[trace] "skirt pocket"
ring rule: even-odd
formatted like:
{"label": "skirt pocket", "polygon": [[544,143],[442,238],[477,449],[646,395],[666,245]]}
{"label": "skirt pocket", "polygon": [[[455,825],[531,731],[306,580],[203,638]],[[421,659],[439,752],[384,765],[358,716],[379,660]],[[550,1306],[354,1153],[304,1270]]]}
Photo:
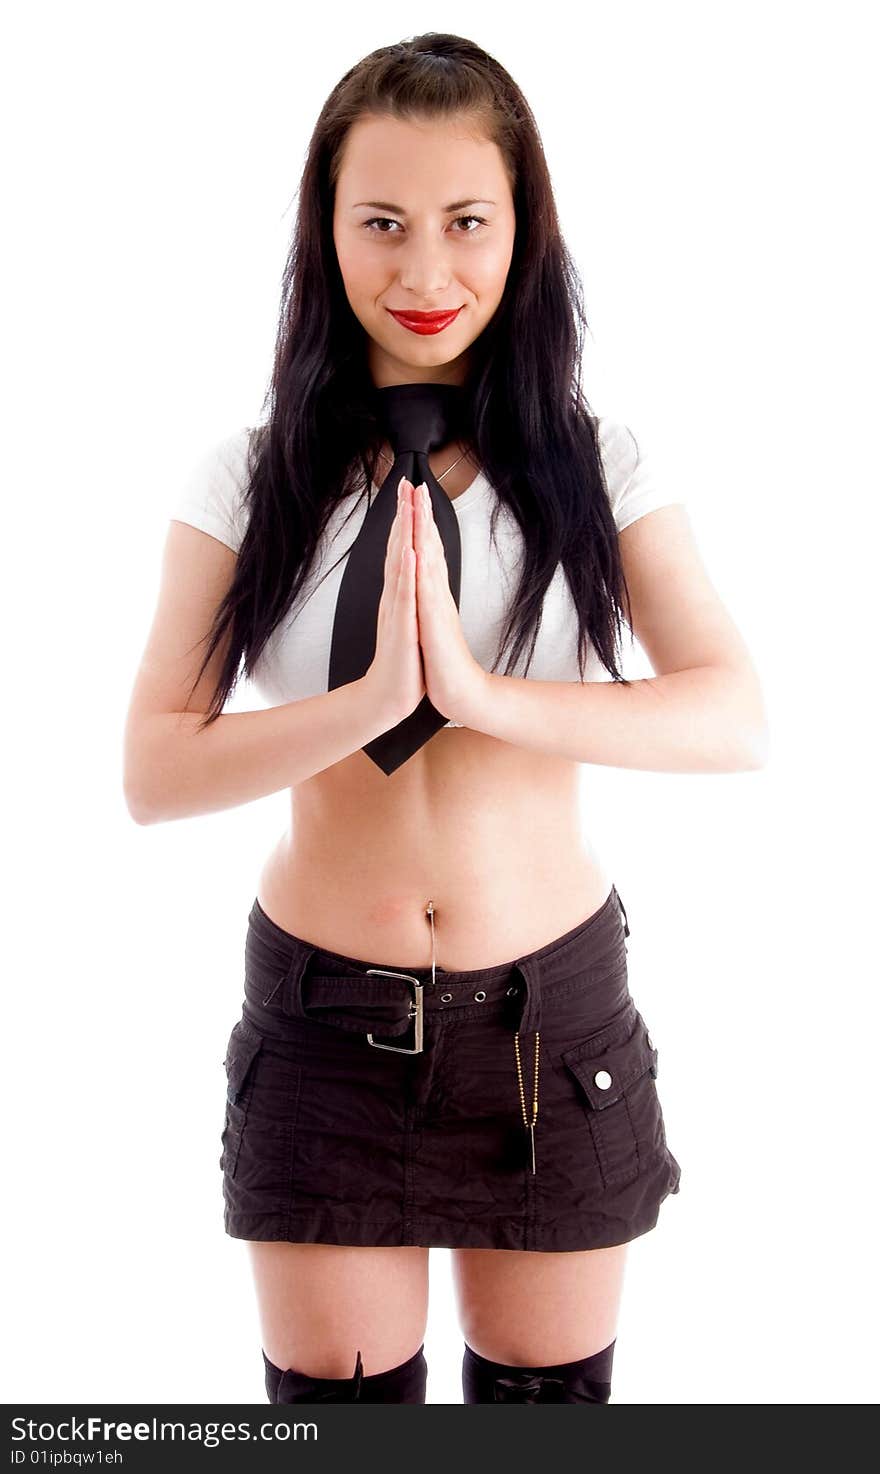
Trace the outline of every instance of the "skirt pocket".
{"label": "skirt pocket", "polygon": [[655,1084],[658,1056],[641,1015],[632,1004],[624,1018],[560,1053],[563,1064],[573,1080],[592,1135],[604,1188],[620,1187],[635,1179],[643,1168],[666,1152],[663,1118]]}
{"label": "skirt pocket", "polygon": [[224,1123],[221,1138],[222,1149],[219,1164],[224,1173],[231,1178],[235,1177],[244,1126],[253,1085],[255,1063],[264,1042],[263,1036],[252,1027],[244,1017],[234,1025],[229,1038],[224,1064],[227,1074],[227,1091]]}

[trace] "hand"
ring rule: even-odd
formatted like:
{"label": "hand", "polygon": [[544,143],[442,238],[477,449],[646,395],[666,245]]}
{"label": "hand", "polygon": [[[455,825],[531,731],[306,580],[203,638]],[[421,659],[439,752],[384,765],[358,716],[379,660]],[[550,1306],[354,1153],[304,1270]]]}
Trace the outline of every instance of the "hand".
{"label": "hand", "polygon": [[363,679],[381,718],[389,729],[404,720],[419,704],[426,692],[419,643],[416,609],[416,556],[413,546],[412,484],[404,479],[398,497],[397,511],[388,537],[384,567],[384,583],[378,611],[376,647],[373,660]]}
{"label": "hand", "polygon": [[425,688],[432,705],[447,719],[461,721],[468,726],[468,713],[482,693],[487,674],[473,657],[465,639],[458,610],[450,588],[445,551],[434,517],[429,494],[424,485],[411,491],[415,509],[414,542],[416,557],[416,596],[419,642],[423,660]]}

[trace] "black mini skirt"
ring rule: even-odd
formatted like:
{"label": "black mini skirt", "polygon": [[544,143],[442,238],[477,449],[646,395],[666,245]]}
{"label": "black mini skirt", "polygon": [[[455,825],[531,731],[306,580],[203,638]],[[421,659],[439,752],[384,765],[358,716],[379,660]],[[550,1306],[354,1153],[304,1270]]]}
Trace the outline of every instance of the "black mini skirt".
{"label": "black mini skirt", "polygon": [[528,955],[496,967],[467,971],[394,967],[323,950],[279,927],[254,899],[246,934],[244,1000],[223,1060],[227,1086],[221,1157],[225,1231],[234,1238],[367,1246],[473,1247],[541,1251],[575,1251],[626,1243],[654,1227],[662,1200],[679,1191],[680,1167],[669,1149],[656,1085],[658,1052],[628,989],[625,911],[614,886],[602,906],[572,930]]}

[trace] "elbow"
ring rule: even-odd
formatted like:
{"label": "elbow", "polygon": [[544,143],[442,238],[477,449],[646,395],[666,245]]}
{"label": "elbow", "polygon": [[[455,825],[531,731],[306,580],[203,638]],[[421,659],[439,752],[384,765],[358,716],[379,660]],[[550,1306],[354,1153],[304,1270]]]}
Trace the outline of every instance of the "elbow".
{"label": "elbow", "polygon": [[126,781],[123,787],[124,798],[127,810],[130,816],[137,825],[145,826],[155,822],[155,816],[145,799],[142,792]]}
{"label": "elbow", "polygon": [[154,787],[148,780],[142,768],[131,766],[127,766],[123,778],[123,794],[126,807],[130,816],[137,825],[144,826],[155,824],[162,817],[157,805]]}
{"label": "elbow", "polygon": [[770,757],[770,727],[766,705],[761,684],[753,669],[749,668],[744,678],[734,686],[733,710],[737,713],[737,724],[741,733],[742,770],[760,770],[768,764]]}
{"label": "elbow", "polygon": [[750,730],[743,744],[744,768],[750,771],[760,770],[767,766],[770,759],[771,748],[769,728],[765,726],[756,733],[754,729]]}
{"label": "elbow", "polygon": [[124,801],[129,814],[136,824],[146,826],[160,822],[163,817],[162,788],[167,786],[163,776],[166,772],[162,758],[162,749],[148,739],[149,735],[140,728],[136,731],[130,723],[125,739],[122,766],[123,771],[122,784]]}

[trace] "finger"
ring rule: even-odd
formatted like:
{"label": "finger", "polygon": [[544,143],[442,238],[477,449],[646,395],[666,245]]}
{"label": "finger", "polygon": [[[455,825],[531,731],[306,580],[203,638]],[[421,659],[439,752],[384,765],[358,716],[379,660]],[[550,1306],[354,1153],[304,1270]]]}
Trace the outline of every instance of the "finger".
{"label": "finger", "polygon": [[389,532],[389,539],[398,530],[400,516],[405,499],[403,493],[406,482],[406,478],[402,476],[397,489],[395,514]]}
{"label": "finger", "polygon": [[429,531],[426,525],[426,515],[420,490],[418,488],[414,490],[413,497],[414,514],[415,544],[418,550],[420,563],[424,561],[428,555],[429,547],[428,539]]}
{"label": "finger", "polygon": [[414,502],[418,504],[418,520],[420,534],[426,546],[435,545],[440,536],[433,513],[433,508],[427,488],[422,484],[414,492]]}
{"label": "finger", "polygon": [[395,515],[393,519],[386,544],[386,550],[384,572],[384,577],[394,576],[396,570],[402,531],[404,499],[402,493],[403,484],[406,478],[402,478],[398,488],[397,505]]}
{"label": "finger", "polygon": [[400,532],[402,540],[409,546],[413,546],[414,516],[412,498],[411,482],[405,481],[402,491],[400,509]]}
{"label": "finger", "polygon": [[383,589],[388,587],[393,582],[397,565],[398,551],[394,525],[392,528],[386,546],[383,571]]}
{"label": "finger", "polygon": [[414,555],[411,548],[404,545],[401,549],[395,597],[395,614],[399,609],[402,619],[407,620],[411,615],[411,608],[413,600],[413,565]]}
{"label": "finger", "polygon": [[387,607],[389,619],[393,620],[397,609],[401,586],[404,547],[399,536],[400,515],[396,514],[386,551],[385,566],[385,576],[379,608],[379,626],[383,625],[383,612]]}
{"label": "finger", "polygon": [[422,508],[424,515],[424,523],[429,540],[436,546],[442,542],[436,520],[430,495],[425,487],[423,495]]}

